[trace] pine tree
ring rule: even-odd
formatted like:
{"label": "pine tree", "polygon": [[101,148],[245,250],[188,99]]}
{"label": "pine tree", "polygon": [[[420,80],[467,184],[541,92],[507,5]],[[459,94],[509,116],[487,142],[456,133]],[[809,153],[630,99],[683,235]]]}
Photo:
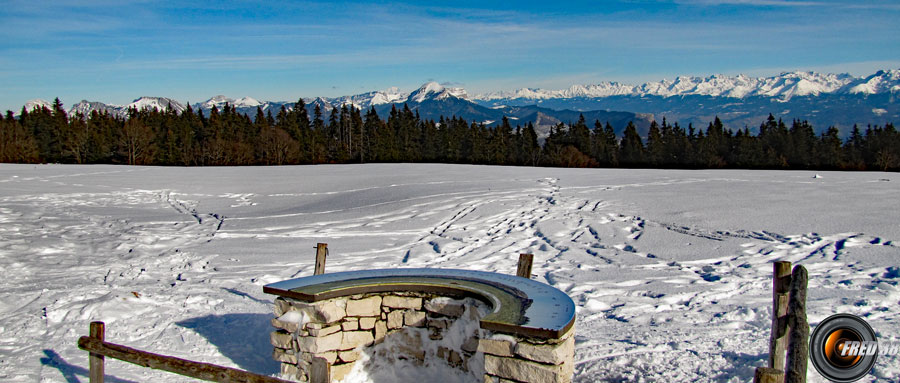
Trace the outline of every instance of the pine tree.
{"label": "pine tree", "polygon": [[588,154],[591,153],[591,132],[587,125],[583,114],[580,114],[578,120],[568,131],[570,139],[568,143],[574,146],[579,152]]}
{"label": "pine tree", "polygon": [[789,131],[791,144],[788,161],[792,168],[811,168],[814,164],[816,144],[816,137],[812,126],[806,121],[794,120]]}
{"label": "pine tree", "polygon": [[603,131],[606,142],[606,147],[608,148],[607,157],[604,162],[610,166],[618,166],[619,164],[618,148],[619,142],[613,128],[611,124],[607,121],[604,127]]}
{"label": "pine tree", "polygon": [[512,129],[506,116],[503,117],[500,125],[490,131],[489,145],[492,156],[490,160],[491,164],[500,165],[505,165],[511,163],[511,152],[510,143],[512,135]]}
{"label": "pine tree", "polygon": [[624,131],[619,150],[619,160],[622,165],[628,167],[646,166],[644,148],[643,143],[639,135],[633,122],[629,122]]}
{"label": "pine tree", "polygon": [[378,135],[384,128],[383,122],[379,117],[374,107],[373,107],[366,113],[364,122],[362,137],[364,137],[360,152],[360,162],[362,163],[373,160],[382,160],[378,157],[377,146],[379,142]]}
{"label": "pine tree", "polygon": [[816,155],[815,164],[817,168],[834,169],[840,168],[843,164],[842,142],[839,136],[839,131],[836,127],[832,126],[822,133],[816,143]]}
{"label": "pine tree", "polygon": [[654,167],[658,167],[662,165],[666,165],[664,162],[665,144],[662,133],[657,123],[654,119],[650,125],[648,133],[646,152],[646,160],[647,164]]}
{"label": "pine tree", "polygon": [[520,151],[522,155],[522,162],[527,165],[536,166],[540,163],[541,152],[541,148],[538,143],[536,131],[530,121],[522,131],[521,146]]}
{"label": "pine tree", "polygon": [[5,118],[0,120],[0,162],[30,163],[38,161],[38,149],[32,134],[23,127],[13,116],[11,111],[7,111]]}
{"label": "pine tree", "polygon": [[544,164],[548,166],[562,166],[563,153],[568,143],[568,137],[567,128],[563,123],[559,123],[555,126],[551,127],[548,136],[545,140],[543,148],[542,159]]}

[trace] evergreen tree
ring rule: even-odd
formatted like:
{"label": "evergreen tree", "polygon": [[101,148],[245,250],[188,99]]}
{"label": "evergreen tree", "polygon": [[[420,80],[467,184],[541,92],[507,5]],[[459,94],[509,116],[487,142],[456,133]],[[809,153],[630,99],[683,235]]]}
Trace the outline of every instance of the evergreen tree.
{"label": "evergreen tree", "polygon": [[863,152],[865,144],[863,135],[862,135],[858,126],[854,125],[848,140],[845,142],[844,147],[845,167],[849,169],[861,170],[865,170],[865,161]]}
{"label": "evergreen tree", "polygon": [[665,163],[664,164],[665,144],[662,133],[657,123],[654,119],[650,125],[648,133],[646,152],[646,161],[648,165],[656,167],[663,165],[669,165]]}
{"label": "evergreen tree", "polygon": [[644,148],[642,140],[637,131],[633,122],[629,122],[624,131],[619,150],[619,160],[622,165],[628,167],[634,167],[646,165],[645,158]]}
{"label": "evergreen tree", "polygon": [[377,151],[377,146],[379,142],[377,137],[384,128],[383,122],[379,117],[373,106],[366,114],[363,125],[362,142],[360,153],[360,162],[364,163],[370,160],[370,158],[376,160],[376,161],[381,160]]}
{"label": "evergreen tree", "polygon": [[512,129],[506,116],[504,116],[500,125],[490,131],[489,142],[490,151],[492,155],[490,162],[491,164],[500,165],[505,165],[510,163],[512,159],[510,144],[512,137]]}
{"label": "evergreen tree", "polygon": [[838,129],[833,126],[826,131],[822,133],[817,142],[815,151],[816,155],[815,163],[817,168],[834,169],[840,168],[843,164],[842,142],[840,138]]}
{"label": "evergreen tree", "polygon": [[743,131],[739,131],[739,133],[736,137],[736,147],[733,165],[744,168],[754,168],[761,167],[765,160],[765,153],[759,139],[753,136],[746,127]]}
{"label": "evergreen tree", "polygon": [[539,164],[541,155],[541,148],[538,143],[536,132],[531,122],[529,122],[522,131],[522,134],[520,150],[522,160],[521,163],[532,166],[536,166]]}
{"label": "evergreen tree", "polygon": [[13,116],[11,111],[7,111],[5,118],[0,121],[0,162],[30,163],[38,161],[38,149],[32,134],[23,127]]}
{"label": "evergreen tree", "polygon": [[568,130],[569,138],[568,143],[574,146],[579,152],[587,154],[591,153],[591,132],[587,125],[583,114],[580,114],[578,121]]}
{"label": "evergreen tree", "polygon": [[789,163],[792,168],[811,168],[814,164],[816,144],[816,137],[812,126],[806,121],[794,120],[789,132],[791,145],[788,160]]}

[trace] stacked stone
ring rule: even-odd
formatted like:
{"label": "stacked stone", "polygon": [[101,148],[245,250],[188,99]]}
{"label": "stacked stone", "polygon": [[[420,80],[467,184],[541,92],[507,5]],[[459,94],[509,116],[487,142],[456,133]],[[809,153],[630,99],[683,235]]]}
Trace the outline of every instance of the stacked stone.
{"label": "stacked stone", "polygon": [[574,326],[559,339],[539,339],[505,335],[496,335],[488,339],[479,339],[478,350],[484,353],[485,383],[529,382],[570,383],[574,372]]}
{"label": "stacked stone", "polygon": [[[281,297],[276,298],[272,324],[277,330],[271,333],[271,342],[275,346],[273,357],[280,362],[282,375],[305,382],[310,380],[309,374],[314,358],[324,358],[331,366],[332,380],[341,380],[349,373],[359,356],[359,348],[382,342],[388,336],[401,336],[400,348],[390,351],[404,357],[422,362],[427,358],[420,338],[401,329],[406,327],[423,328],[431,340],[440,340],[454,321],[466,313],[468,305],[463,301],[433,295],[413,293],[382,293],[335,298],[312,303]],[[482,339],[475,333],[458,351],[439,347],[435,356],[445,360],[452,366],[467,370],[469,360],[480,352],[484,355],[485,382],[570,382],[574,369],[574,328],[558,339],[539,339],[481,331]],[[469,311],[470,320],[476,320],[477,311],[472,306]]]}
{"label": "stacked stone", "polygon": [[[451,301],[426,295],[402,295],[389,293],[361,295],[337,298],[310,303],[282,297],[275,298],[275,316],[271,323],[277,330],[271,333],[271,342],[275,347],[272,357],[282,363],[281,370],[283,375],[305,381],[309,380],[308,372],[314,358],[325,358],[332,366],[332,379],[341,380],[352,368],[353,364],[359,357],[359,347],[380,343],[386,336],[406,327],[428,328],[432,339],[441,339],[443,329],[448,328],[452,320],[462,315],[466,308],[460,301]],[[461,354],[454,350],[438,350],[438,354],[456,366],[462,366],[476,349],[473,345],[467,353]],[[419,344],[412,339],[404,353],[421,361],[426,357]],[[298,319],[305,316],[305,323]]]}

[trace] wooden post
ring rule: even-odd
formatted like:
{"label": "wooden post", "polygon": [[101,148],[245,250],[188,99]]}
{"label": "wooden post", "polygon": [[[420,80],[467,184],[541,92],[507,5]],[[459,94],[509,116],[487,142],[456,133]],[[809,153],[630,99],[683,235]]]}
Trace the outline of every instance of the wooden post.
{"label": "wooden post", "polygon": [[787,317],[787,313],[789,297],[789,292],[791,285],[791,262],[778,261],[773,264],[773,292],[772,331],[770,336],[769,355],[769,368],[783,370],[785,365],[785,355],[787,343],[788,324]]}
{"label": "wooden post", "polygon": [[788,324],[790,328],[790,333],[788,337],[788,348],[785,372],[785,383],[805,383],[808,361],[809,327],[806,314],[806,303],[808,274],[806,269],[798,264],[793,270],[790,293],[790,300],[788,310]]}
{"label": "wooden post", "polygon": [[331,365],[325,358],[317,357],[312,360],[310,371],[309,380],[310,383],[331,383],[332,378],[331,373]]}
{"label": "wooden post", "polygon": [[[89,375],[90,383],[103,383],[105,374],[104,357],[103,355],[94,353],[89,353]],[[90,323],[90,329],[89,336],[102,342],[105,338],[105,326],[104,322],[96,321]]]}
{"label": "wooden post", "polygon": [[315,269],[314,274],[317,275],[324,274],[325,270],[325,265],[327,254],[327,243],[318,243],[317,246],[316,258]]}
{"label": "wooden post", "polygon": [[762,367],[757,367],[755,371],[753,383],[779,383],[783,382],[784,377],[784,373],[782,370],[770,368]]}
{"label": "wooden post", "polygon": [[528,254],[522,253],[519,257],[517,270],[516,274],[517,276],[529,279],[531,278],[531,272],[533,261],[533,254]]}

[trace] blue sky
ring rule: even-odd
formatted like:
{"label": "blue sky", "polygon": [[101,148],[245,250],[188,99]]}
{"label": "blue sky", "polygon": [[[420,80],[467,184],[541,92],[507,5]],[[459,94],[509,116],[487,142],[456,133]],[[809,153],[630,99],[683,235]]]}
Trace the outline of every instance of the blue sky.
{"label": "blue sky", "polygon": [[349,95],[396,86],[409,91],[430,80],[466,87],[470,94],[527,87],[557,88],[607,81],[639,83],[682,75],[739,74],[768,76],[791,70],[813,70],[866,75],[879,69],[900,68],[900,3],[894,0],[714,0],[543,2],[445,1],[423,5],[405,2],[325,2],[187,1],[169,2],[116,0],[94,1],[6,1],[0,10],[0,110],[17,109],[28,99],[58,97],[68,106],[83,99],[123,104],[141,96],[164,96],[197,103],[219,93],[232,97],[250,96],[262,100],[295,100],[300,97]]}

